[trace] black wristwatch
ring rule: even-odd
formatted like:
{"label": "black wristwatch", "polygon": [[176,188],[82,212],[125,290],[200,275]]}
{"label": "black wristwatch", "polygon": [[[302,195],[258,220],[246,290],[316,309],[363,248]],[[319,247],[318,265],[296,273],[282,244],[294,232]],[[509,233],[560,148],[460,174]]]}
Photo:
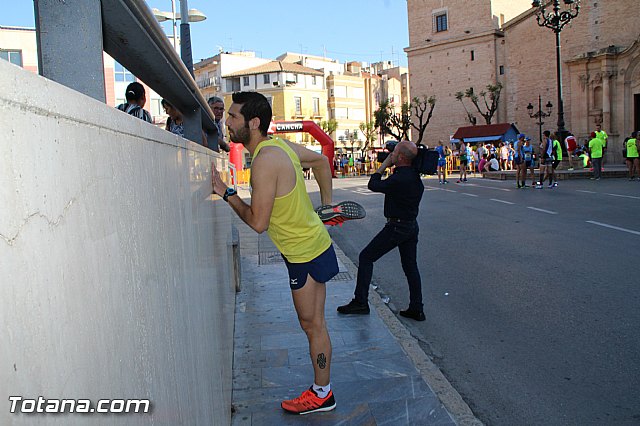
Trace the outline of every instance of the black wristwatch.
{"label": "black wristwatch", "polygon": [[234,188],[228,187],[222,197],[225,202],[228,202],[228,199],[230,196],[237,195],[237,191]]}

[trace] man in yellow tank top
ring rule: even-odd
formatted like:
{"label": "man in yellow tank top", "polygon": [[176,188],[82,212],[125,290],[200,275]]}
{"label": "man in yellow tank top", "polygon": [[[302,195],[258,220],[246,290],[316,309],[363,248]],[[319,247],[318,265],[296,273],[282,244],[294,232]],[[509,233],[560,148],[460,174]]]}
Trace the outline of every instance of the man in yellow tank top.
{"label": "man in yellow tank top", "polygon": [[314,209],[307,193],[301,168],[311,168],[320,188],[322,205],[330,205],[332,201],[332,177],[327,157],[298,145],[268,136],[267,132],[272,116],[272,110],[266,98],[257,92],[238,92],[233,95],[226,122],[230,139],[245,146],[252,156],[251,177],[251,204],[245,203],[232,188],[228,188],[214,168],[213,187],[215,193],[223,197],[243,221],[259,233],[266,231],[283,256],[288,270],[293,300],[300,324],[307,336],[314,373],[314,384],[297,398],[283,401],[281,407],[287,411],[298,414],[333,410],[336,405],[330,384],[331,344],[325,321],[324,312],[326,294],[325,283],[338,273],[338,264],[329,234]]}

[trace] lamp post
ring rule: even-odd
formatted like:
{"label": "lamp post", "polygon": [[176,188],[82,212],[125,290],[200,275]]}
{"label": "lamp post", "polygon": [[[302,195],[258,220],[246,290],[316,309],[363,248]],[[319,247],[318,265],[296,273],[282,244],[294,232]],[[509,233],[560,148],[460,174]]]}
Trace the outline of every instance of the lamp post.
{"label": "lamp post", "polygon": [[[560,41],[560,34],[563,28],[573,19],[578,16],[580,8],[580,0],[561,0],[565,7],[561,9],[560,0],[534,0],[531,5],[536,8],[537,22],[539,26],[549,28],[555,33],[556,43],[556,63],[557,81],[558,103],[558,118],[556,134],[563,140],[567,132],[565,128],[563,95],[562,90],[561,48]],[[546,9],[552,5],[552,10]]]}
{"label": "lamp post", "polygon": [[539,127],[539,133],[540,143],[542,140],[542,126],[544,125],[543,118],[549,117],[551,114],[551,110],[553,106],[550,101],[544,106],[547,108],[547,112],[542,111],[541,97],[539,94],[538,111],[534,113],[534,106],[530,103],[528,104],[527,109],[530,117],[537,119],[536,123]]}
{"label": "lamp post", "polygon": [[176,13],[175,0],[171,0],[172,8],[172,12],[165,12],[161,11],[156,8],[151,9],[158,22],[163,22],[168,20],[172,20],[173,38],[173,46],[177,51],[177,29],[176,21],[181,20],[180,28],[181,50],[180,49],[181,58],[186,67],[192,75],[194,76],[189,22],[199,22],[207,19],[206,15],[197,9],[188,9],[188,0],[180,0],[181,13]]}

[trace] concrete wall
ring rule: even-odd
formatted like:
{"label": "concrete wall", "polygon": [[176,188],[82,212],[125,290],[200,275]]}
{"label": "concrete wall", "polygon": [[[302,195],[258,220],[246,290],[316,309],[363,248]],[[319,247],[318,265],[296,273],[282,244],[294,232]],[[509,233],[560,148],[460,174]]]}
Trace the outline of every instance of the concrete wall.
{"label": "concrete wall", "polygon": [[[223,169],[227,161],[208,150],[6,62],[0,61],[0,330],[0,400],[4,401],[0,416],[1,425],[42,424],[70,425],[79,424],[230,424],[232,348],[235,292],[229,270],[231,210],[219,197],[211,197],[210,171],[212,161]],[[149,398],[154,406],[151,414],[35,415],[9,414],[8,397],[17,395],[27,398]]]}

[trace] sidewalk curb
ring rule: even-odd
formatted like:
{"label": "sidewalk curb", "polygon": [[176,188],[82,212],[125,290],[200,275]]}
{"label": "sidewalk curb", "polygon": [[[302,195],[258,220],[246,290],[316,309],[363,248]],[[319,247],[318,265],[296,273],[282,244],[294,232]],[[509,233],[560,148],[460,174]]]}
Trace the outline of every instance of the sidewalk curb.
{"label": "sidewalk curb", "polygon": [[[484,424],[475,416],[470,408],[460,395],[422,349],[417,341],[384,302],[376,291],[370,291],[369,300],[391,333],[399,342],[419,372],[424,381],[428,384],[450,414],[457,425],[464,426],[480,426]],[[334,248],[339,259],[348,269],[350,274],[355,277],[357,273],[357,268],[334,241]]]}

